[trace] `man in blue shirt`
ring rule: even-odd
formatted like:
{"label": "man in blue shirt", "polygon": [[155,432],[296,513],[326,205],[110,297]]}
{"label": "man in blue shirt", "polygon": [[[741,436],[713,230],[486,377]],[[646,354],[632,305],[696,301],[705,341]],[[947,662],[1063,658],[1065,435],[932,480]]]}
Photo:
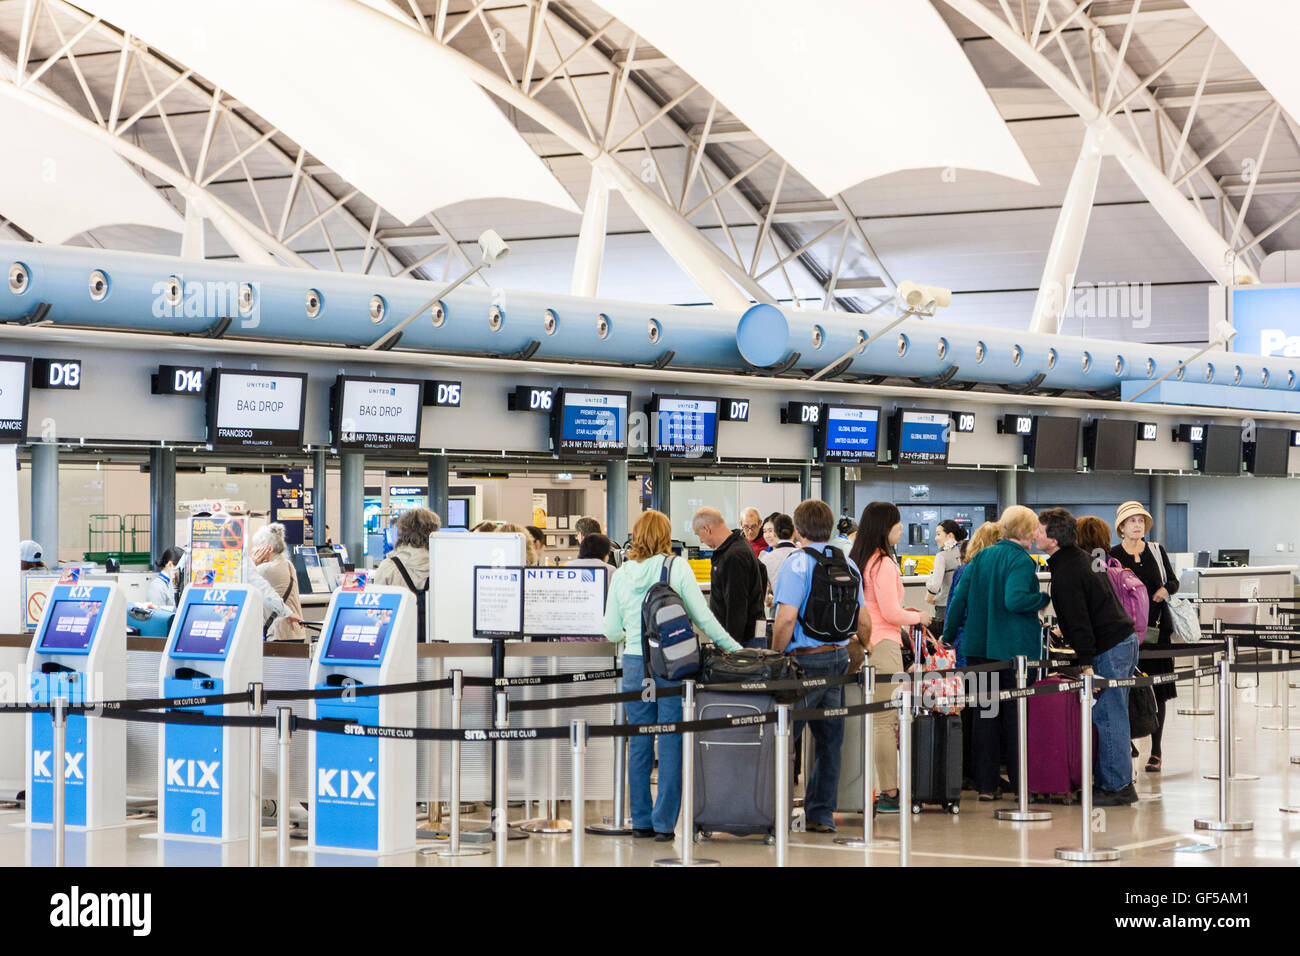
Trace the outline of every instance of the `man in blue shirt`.
{"label": "man in blue shirt", "polygon": [[[806,634],[801,620],[810,595],[816,561],[801,549],[791,555],[780,568],[774,589],[773,601],[776,611],[773,632],[773,649],[798,656],[807,678],[835,676],[847,673],[849,666],[848,639],[826,643]],[[844,729],[842,718],[811,722],[816,761],[807,783],[804,801],[808,830],[820,833],[835,832],[834,811],[837,799]],[[800,548],[814,548],[828,556],[843,555],[828,543],[834,528],[834,514],[825,502],[811,499],[802,502],[792,514]],[[843,684],[813,689],[797,704],[796,709],[822,709],[844,707]],[[871,622],[860,586],[857,595],[858,610],[856,639],[866,648],[871,634]],[[796,723],[792,733],[796,742],[802,733],[803,723]]]}

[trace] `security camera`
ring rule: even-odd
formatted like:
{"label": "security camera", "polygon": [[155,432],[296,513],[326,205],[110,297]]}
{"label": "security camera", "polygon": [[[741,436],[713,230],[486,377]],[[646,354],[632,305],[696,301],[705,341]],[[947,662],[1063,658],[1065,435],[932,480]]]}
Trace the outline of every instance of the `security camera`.
{"label": "security camera", "polygon": [[479,236],[478,241],[481,251],[482,265],[490,266],[507,256],[510,250],[507,244],[495,230],[487,229]]}
{"label": "security camera", "polygon": [[951,301],[951,290],[939,287],[920,285],[911,281],[905,281],[899,284],[897,291],[897,297],[900,303],[905,309],[914,310],[925,310],[948,306]]}

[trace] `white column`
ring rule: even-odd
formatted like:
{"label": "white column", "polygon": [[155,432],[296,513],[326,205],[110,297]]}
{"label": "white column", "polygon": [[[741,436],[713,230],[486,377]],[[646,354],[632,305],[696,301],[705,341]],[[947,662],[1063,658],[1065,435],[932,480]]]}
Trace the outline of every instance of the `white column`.
{"label": "white column", "polygon": [[571,294],[577,296],[596,297],[606,235],[609,187],[599,170],[593,167],[575,256],[571,285]]}
{"label": "white column", "polygon": [[1101,138],[1093,128],[1086,129],[1083,143],[1062,204],[1044,268],[1030,326],[1030,332],[1052,334],[1058,332],[1069,299],[1088,227],[1100,171],[1102,157]]}
{"label": "white column", "polygon": [[184,231],[182,238],[181,257],[190,260],[201,260],[205,258],[204,228],[203,216],[198,210],[195,203],[186,201]]}

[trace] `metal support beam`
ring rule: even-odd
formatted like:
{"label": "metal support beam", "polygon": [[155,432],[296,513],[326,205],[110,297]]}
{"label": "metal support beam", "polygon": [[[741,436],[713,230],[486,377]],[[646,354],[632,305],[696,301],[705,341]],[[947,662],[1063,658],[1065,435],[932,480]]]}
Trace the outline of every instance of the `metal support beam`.
{"label": "metal support beam", "polygon": [[59,446],[53,442],[36,444],[31,447],[31,538],[42,546],[42,563],[52,569],[58,567],[59,544]]}
{"label": "metal support beam", "polygon": [[156,566],[165,550],[175,546],[176,500],[176,452],[169,448],[158,448],[150,450],[150,548],[152,561]]}
{"label": "metal support beam", "polygon": [[[1190,203],[1165,175],[1103,112],[1091,95],[1073,82],[1053,63],[979,0],[944,0],[945,4],[981,29],[1018,59],[1101,136],[1106,151],[1115,156],[1154,208],[1214,279],[1222,284],[1231,284],[1235,281],[1255,281],[1257,277],[1247,263],[1232,255],[1231,248],[1197,206]],[[1121,62],[1117,74],[1127,83],[1136,84],[1140,79]],[[1155,104],[1148,91],[1140,95],[1144,102]],[[1081,12],[1075,11],[1081,22],[1092,25]]]}
{"label": "metal support beam", "polygon": [[823,465],[821,469],[821,497],[830,507],[836,522],[840,519],[843,506],[843,467],[839,465]]}
{"label": "metal support beam", "polygon": [[1167,542],[1166,514],[1167,502],[1167,479],[1165,475],[1152,475],[1149,479],[1150,501],[1150,511],[1155,523],[1152,533],[1153,537],[1162,542]]}
{"label": "metal support beam", "polygon": [[1102,153],[1099,137],[1091,127],[1086,132],[1059,214],[1052,241],[1049,247],[1030,325],[1030,332],[1052,334],[1058,332],[1069,298],[1086,236],[1101,167]]}
{"label": "metal support beam", "polygon": [[448,455],[432,455],[427,459],[428,481],[428,507],[435,512],[444,523],[448,520],[450,487],[449,480],[450,476]]}
{"label": "metal support beam", "polygon": [[340,521],[339,540],[347,549],[350,560],[357,567],[363,567],[364,537],[364,455],[357,451],[340,454]]}
{"label": "metal support beam", "polygon": [[320,446],[314,450],[312,483],[313,505],[313,544],[318,547],[325,545],[327,538],[326,534],[328,494],[327,488],[328,466],[328,450]]}
{"label": "metal support beam", "polygon": [[570,293],[575,296],[596,297],[606,236],[609,190],[608,185],[599,171],[593,167],[574,261]]}
{"label": "metal support beam", "polygon": [[204,220],[196,205],[192,203],[186,203],[184,230],[182,238],[181,258],[198,261],[205,259]]}
{"label": "metal support beam", "polygon": [[652,463],[652,509],[657,510],[668,516],[671,522],[671,477],[670,462],[664,458]]}
{"label": "metal support beam", "polygon": [[1020,473],[1014,470],[998,471],[998,508],[1000,514],[1008,508],[1020,503]]}
{"label": "metal support beam", "polygon": [[799,478],[800,486],[800,498],[801,502],[812,498],[812,465],[804,465],[800,467],[800,474]]}
{"label": "metal support beam", "polygon": [[606,466],[606,523],[607,535],[616,547],[621,546],[628,536],[628,489],[629,485],[628,464],[627,459],[611,459]]}

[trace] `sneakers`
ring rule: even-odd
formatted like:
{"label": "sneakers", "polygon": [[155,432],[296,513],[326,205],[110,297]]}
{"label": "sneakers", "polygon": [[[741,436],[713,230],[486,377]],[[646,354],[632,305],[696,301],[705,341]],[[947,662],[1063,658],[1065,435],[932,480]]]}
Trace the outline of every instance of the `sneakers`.
{"label": "sneakers", "polygon": [[899,799],[897,794],[893,795],[880,794],[876,798],[874,805],[874,809],[875,813],[899,813]]}
{"label": "sneakers", "polygon": [[809,832],[818,833],[833,833],[837,832],[836,827],[830,824],[815,822],[808,822],[805,829]]}
{"label": "sneakers", "polygon": [[1135,789],[1131,783],[1119,790],[1111,791],[1094,786],[1092,802],[1094,806],[1128,806],[1138,802],[1138,797]]}
{"label": "sneakers", "polygon": [[653,841],[661,843],[670,843],[674,841],[675,837],[675,833],[673,832],[664,833],[656,832]]}
{"label": "sneakers", "polygon": [[997,798],[995,794],[990,792],[981,792],[978,796],[978,802],[994,802]]}
{"label": "sneakers", "polygon": [[655,831],[651,828],[633,828],[633,838],[642,839],[650,838],[655,836]]}

